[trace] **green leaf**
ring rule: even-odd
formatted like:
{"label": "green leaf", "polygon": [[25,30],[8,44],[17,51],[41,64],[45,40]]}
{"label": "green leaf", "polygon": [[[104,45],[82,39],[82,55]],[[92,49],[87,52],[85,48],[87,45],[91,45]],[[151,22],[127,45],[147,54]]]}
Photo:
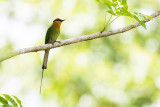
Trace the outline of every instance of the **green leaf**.
{"label": "green leaf", "polygon": [[110,11],[106,11],[109,13],[113,15],[116,15],[114,12],[109,10]]}
{"label": "green leaf", "polygon": [[14,99],[12,99],[10,95],[6,94],[3,94],[6,99],[12,103],[14,107],[18,107],[18,106]]}
{"label": "green leaf", "polygon": [[146,17],[152,20],[154,19],[150,16],[146,15],[145,15]]}
{"label": "green leaf", "polygon": [[109,9],[110,11],[114,11],[110,5],[106,4],[105,4]]}
{"label": "green leaf", "polygon": [[146,29],[147,29],[145,24],[144,21],[139,20],[137,16],[134,15],[133,17]]}
{"label": "green leaf", "polygon": [[99,0],[95,0],[100,3],[102,2]]}
{"label": "green leaf", "polygon": [[[144,20],[148,21],[148,19],[147,15],[141,14],[143,13],[133,12],[133,14],[135,14],[140,20]],[[149,17],[149,19],[150,19],[150,18]]]}
{"label": "green leaf", "polygon": [[144,14],[143,16],[144,20],[148,21],[148,19]]}
{"label": "green leaf", "polygon": [[125,11],[124,14],[125,16],[129,16],[129,17],[133,18],[133,16],[131,12]]}
{"label": "green leaf", "polygon": [[8,105],[3,105],[3,107],[12,107],[14,106],[10,105],[6,104]]}
{"label": "green leaf", "polygon": [[109,0],[104,0],[103,2],[111,6],[113,6],[113,3]]}
{"label": "green leaf", "polygon": [[116,2],[118,0],[112,0],[112,2]]}
{"label": "green leaf", "polygon": [[21,105],[21,102],[17,97],[13,95],[13,96],[16,100],[20,106],[20,107],[24,107]]}
{"label": "green leaf", "polygon": [[139,19],[142,20],[148,20],[144,15],[140,13],[134,12]]}
{"label": "green leaf", "polygon": [[121,3],[123,4],[127,4],[127,0],[122,0]]}
{"label": "green leaf", "polygon": [[8,104],[8,101],[4,98],[0,96],[0,102],[5,105]]}

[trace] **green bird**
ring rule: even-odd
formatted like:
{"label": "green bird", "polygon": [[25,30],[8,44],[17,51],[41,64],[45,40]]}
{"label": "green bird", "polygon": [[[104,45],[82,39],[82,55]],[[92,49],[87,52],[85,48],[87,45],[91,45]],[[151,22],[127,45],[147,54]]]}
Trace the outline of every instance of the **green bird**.
{"label": "green bird", "polygon": [[[46,35],[45,40],[45,44],[50,43],[54,43],[57,39],[60,33],[60,29],[61,23],[65,20],[59,19],[61,18],[56,18],[48,29]],[[42,70],[42,75],[40,88],[40,92],[41,94],[41,89],[42,85],[43,75],[44,69],[47,69],[47,65],[49,53],[50,49],[46,49],[45,52],[43,61]]]}

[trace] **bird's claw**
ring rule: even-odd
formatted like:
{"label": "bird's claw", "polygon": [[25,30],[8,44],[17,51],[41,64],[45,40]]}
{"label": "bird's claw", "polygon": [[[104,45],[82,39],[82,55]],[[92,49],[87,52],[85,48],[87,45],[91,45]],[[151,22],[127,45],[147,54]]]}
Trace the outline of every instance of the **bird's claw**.
{"label": "bird's claw", "polygon": [[60,41],[56,41],[56,42],[61,43]]}
{"label": "bird's claw", "polygon": [[56,42],[61,43],[60,41],[56,41]]}
{"label": "bird's claw", "polygon": [[55,42],[62,43],[60,41],[56,41],[51,43],[53,46]]}

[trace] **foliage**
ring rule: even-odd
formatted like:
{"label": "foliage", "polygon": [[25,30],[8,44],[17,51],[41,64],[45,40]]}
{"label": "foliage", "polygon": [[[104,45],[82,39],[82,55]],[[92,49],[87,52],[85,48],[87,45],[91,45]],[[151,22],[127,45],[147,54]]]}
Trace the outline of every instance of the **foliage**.
{"label": "foliage", "polygon": [[111,0],[113,1],[109,0],[95,0],[97,1],[108,7],[107,12],[111,14],[111,15],[118,16],[128,16],[135,19],[136,20],[146,29],[146,24],[145,26],[144,20],[152,19],[153,18],[147,15],[141,14],[143,13],[133,12],[129,12],[128,9],[127,0]]}
{"label": "foliage", "polygon": [[16,96],[12,95],[5,94],[1,94],[0,97],[0,105],[2,105],[4,107],[23,107],[21,104],[21,102]]}

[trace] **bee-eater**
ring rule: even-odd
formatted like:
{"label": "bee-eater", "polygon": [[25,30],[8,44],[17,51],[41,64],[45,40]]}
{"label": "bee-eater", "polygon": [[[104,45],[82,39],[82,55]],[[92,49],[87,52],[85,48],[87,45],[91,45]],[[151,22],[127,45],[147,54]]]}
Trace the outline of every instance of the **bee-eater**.
{"label": "bee-eater", "polygon": [[[45,44],[50,43],[54,43],[57,39],[60,33],[60,29],[61,23],[65,20],[59,19],[61,18],[56,18],[48,29],[46,35],[45,40]],[[42,75],[40,88],[40,92],[41,94],[41,90],[43,75],[44,69],[48,69],[47,68],[48,57],[50,49],[46,49],[45,52],[43,61],[42,70]]]}

